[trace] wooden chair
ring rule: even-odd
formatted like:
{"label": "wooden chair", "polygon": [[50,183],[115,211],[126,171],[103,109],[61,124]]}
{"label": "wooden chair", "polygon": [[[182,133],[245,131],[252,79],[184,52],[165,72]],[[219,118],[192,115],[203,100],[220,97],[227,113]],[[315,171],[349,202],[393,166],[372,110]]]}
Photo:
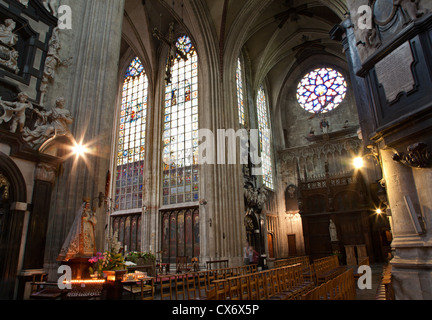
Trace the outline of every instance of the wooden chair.
{"label": "wooden chair", "polygon": [[258,294],[258,298],[259,300],[263,300],[267,299],[266,288],[265,273],[262,272],[257,274],[257,280]]}
{"label": "wooden chair", "polygon": [[266,296],[266,300],[270,299],[271,297],[275,295],[275,292],[274,287],[272,283],[272,278],[271,271],[269,270],[264,272],[264,277],[265,285],[266,291],[265,289]]}
{"label": "wooden chair", "polygon": [[188,264],[188,270],[192,270],[194,272],[198,272],[200,268],[199,265],[199,259],[197,257],[193,257],[190,264]]}
{"label": "wooden chair", "polygon": [[196,278],[197,278],[195,273],[188,273],[190,274],[186,274],[186,279],[185,277],[186,283],[186,289],[188,300],[196,300],[197,296],[196,282]]}
{"label": "wooden chair", "polygon": [[176,273],[179,274],[184,273],[182,272],[187,272],[191,269],[189,269],[187,264],[188,258],[187,256],[180,256],[176,257]]}
{"label": "wooden chair", "polygon": [[249,300],[249,286],[248,282],[247,275],[244,275],[239,277],[240,295],[240,300]]}
{"label": "wooden chair", "polygon": [[[175,275],[175,294],[176,300],[181,300],[185,300],[186,295],[185,284],[185,277],[186,276],[178,274],[180,275]],[[181,296],[181,299],[180,298]]]}
{"label": "wooden chair", "polygon": [[196,273],[198,288],[198,297],[202,298],[206,297],[207,283],[207,271],[201,271]]}
{"label": "wooden chair", "polygon": [[161,300],[164,300],[165,298],[169,298],[169,300],[172,300],[172,279],[169,275],[168,277],[161,277],[160,280],[160,292]]}
{"label": "wooden chair", "polygon": [[257,275],[256,274],[252,274],[247,276],[248,282],[248,290],[249,288],[248,300],[259,300],[259,293],[258,286]]}
{"label": "wooden chair", "polygon": [[149,285],[145,283],[145,280],[141,280],[141,300],[154,300],[155,288],[155,279],[153,278],[147,281],[150,281]]}
{"label": "wooden chair", "polygon": [[225,279],[219,279],[221,280],[216,280],[214,281],[216,293],[216,300],[226,300],[227,296],[227,291],[228,293],[227,286],[227,280]]}
{"label": "wooden chair", "polygon": [[239,276],[236,276],[229,279],[228,280],[228,292],[230,300],[240,300],[241,296],[240,291],[240,280]]}
{"label": "wooden chair", "polygon": [[213,281],[217,280],[216,279],[216,272],[214,271],[210,271],[206,272],[206,280],[207,289],[208,291],[214,289],[214,285]]}

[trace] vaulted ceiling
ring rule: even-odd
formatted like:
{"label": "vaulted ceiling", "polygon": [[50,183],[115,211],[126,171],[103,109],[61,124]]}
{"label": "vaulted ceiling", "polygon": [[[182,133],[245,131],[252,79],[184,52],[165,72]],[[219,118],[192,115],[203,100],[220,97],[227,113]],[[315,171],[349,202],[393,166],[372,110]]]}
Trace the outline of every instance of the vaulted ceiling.
{"label": "vaulted ceiling", "polygon": [[[332,27],[342,21],[347,10],[345,0],[176,0],[126,0],[123,33],[122,56],[130,48],[141,57],[148,73],[152,76],[160,62],[159,57],[161,42],[152,37],[152,31],[155,26],[164,34],[168,34],[169,23],[176,20],[176,28],[189,32],[192,38],[198,38],[200,33],[207,32],[207,37],[223,63],[225,54],[234,48],[238,48],[247,54],[251,67],[252,84],[256,88],[265,78],[276,91],[280,92],[285,80],[295,66],[312,55],[330,55],[344,60],[341,44],[330,40],[329,33]],[[240,51],[232,53],[239,55]]]}

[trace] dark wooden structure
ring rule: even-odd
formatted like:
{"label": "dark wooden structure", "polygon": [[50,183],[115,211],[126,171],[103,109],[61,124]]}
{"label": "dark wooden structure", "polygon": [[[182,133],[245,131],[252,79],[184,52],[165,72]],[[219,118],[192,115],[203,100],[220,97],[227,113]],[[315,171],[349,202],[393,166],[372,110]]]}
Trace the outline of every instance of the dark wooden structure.
{"label": "dark wooden structure", "polygon": [[[373,259],[375,255],[373,245],[370,204],[369,204],[367,187],[360,172],[354,172],[343,175],[330,175],[326,164],[326,173],[325,178],[317,179],[304,179],[299,181],[299,196],[300,212],[302,219],[306,254],[315,259],[331,255],[338,252],[343,263],[346,263],[345,254],[345,245],[365,245],[369,256]],[[336,225],[337,239],[332,239],[330,233],[330,219]]]}

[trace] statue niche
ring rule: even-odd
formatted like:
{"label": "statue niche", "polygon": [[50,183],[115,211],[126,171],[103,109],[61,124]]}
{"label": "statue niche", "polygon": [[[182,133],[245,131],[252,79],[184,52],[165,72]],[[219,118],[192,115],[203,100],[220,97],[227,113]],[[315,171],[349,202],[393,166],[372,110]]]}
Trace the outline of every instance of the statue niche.
{"label": "statue niche", "polygon": [[295,214],[299,213],[299,209],[298,196],[297,188],[296,186],[291,184],[287,188],[285,192],[286,213],[291,214]]}

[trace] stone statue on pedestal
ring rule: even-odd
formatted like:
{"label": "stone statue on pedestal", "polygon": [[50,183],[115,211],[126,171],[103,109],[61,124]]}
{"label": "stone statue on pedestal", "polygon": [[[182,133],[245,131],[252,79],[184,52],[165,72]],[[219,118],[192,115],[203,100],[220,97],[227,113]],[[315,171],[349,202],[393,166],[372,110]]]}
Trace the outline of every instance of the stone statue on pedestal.
{"label": "stone statue on pedestal", "polygon": [[337,233],[336,226],[332,219],[330,219],[330,224],[329,228],[331,240],[332,242],[336,242],[339,241],[338,238]]}
{"label": "stone statue on pedestal", "polygon": [[90,208],[90,199],[86,198],[84,201],[77,214],[74,222],[57,259],[59,261],[68,261],[75,258],[90,257],[96,255],[95,231],[95,227],[97,223],[97,220],[94,213]]}

